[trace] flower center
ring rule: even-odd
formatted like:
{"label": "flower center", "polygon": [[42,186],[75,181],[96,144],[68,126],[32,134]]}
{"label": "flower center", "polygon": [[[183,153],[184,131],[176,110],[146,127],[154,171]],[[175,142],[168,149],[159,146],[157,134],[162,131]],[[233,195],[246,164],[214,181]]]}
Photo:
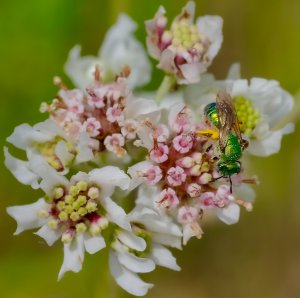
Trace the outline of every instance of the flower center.
{"label": "flower center", "polygon": [[[62,241],[67,243],[71,242],[76,233],[81,233],[88,230],[93,235],[99,234],[102,229],[106,228],[108,222],[106,218],[99,214],[104,212],[97,201],[99,197],[99,188],[94,186],[90,186],[84,181],[80,181],[68,188],[62,187],[56,187],[53,191],[53,195],[50,199],[51,209],[49,213],[44,215],[48,218],[48,226],[53,229],[63,228],[65,231],[62,236]],[[43,215],[41,211],[41,216]]]}
{"label": "flower center", "polygon": [[247,99],[241,96],[238,96],[233,99],[238,118],[240,122],[240,128],[241,132],[247,135],[250,135],[260,119],[260,115],[258,110],[254,108],[250,100]]}
{"label": "flower center", "polygon": [[[61,161],[56,154],[56,147],[58,142],[62,141],[61,137],[57,137],[52,141],[51,141],[43,143],[37,143],[35,147],[37,148],[41,155],[43,155],[46,160],[49,164],[51,166],[56,170],[58,171],[62,171],[64,170],[64,166]],[[73,153],[74,151],[73,147],[71,143],[66,143],[67,148],[70,153]]]}
{"label": "flower center", "polygon": [[194,48],[198,50],[203,50],[203,42],[204,36],[199,32],[195,24],[190,24],[185,20],[181,20],[177,22],[175,22],[172,26],[171,31],[167,31],[163,34],[169,35],[172,39],[172,45],[175,47],[183,47],[185,50],[188,49]]}

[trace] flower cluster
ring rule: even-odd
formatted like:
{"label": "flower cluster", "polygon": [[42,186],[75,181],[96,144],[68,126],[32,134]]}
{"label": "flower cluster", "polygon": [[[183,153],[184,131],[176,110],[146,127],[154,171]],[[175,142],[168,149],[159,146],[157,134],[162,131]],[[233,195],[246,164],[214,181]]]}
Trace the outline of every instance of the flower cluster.
{"label": "flower cluster", "polygon": [[37,229],[36,234],[44,239],[50,247],[59,238],[64,245],[64,260],[58,278],[62,278],[66,271],[79,272],[82,267],[85,251],[94,254],[105,248],[109,249],[109,268],[118,285],[133,295],[143,296],[153,285],[142,280],[138,274],[153,271],[157,265],[176,270],[181,270],[169,248],[181,249],[192,237],[201,238],[204,218],[214,215],[226,224],[238,223],[241,207],[251,212],[255,195],[254,186],[259,180],[254,176],[249,176],[245,159],[249,155],[268,156],[279,151],[283,135],[292,132],[293,124],[280,125],[282,119],[288,115],[293,107],[293,98],[275,81],[255,77],[249,81],[240,78],[238,65],[232,66],[226,79],[217,80],[205,71],[219,51],[222,41],[222,19],[217,16],[202,16],[193,24],[195,2],[188,2],[168,29],[164,8],[160,7],[153,19],[146,22],[148,54],[159,61],[158,67],[165,72],[168,79],[163,81],[157,92],[139,93],[134,89],[147,83],[151,77],[150,66],[145,49],[133,35],[136,25],[127,15],[121,15],[106,37],[97,57],[80,57],[80,47],[76,46],[71,51],[65,69],[75,85],[74,89],[68,88],[59,77],[55,77],[54,81],[59,90],[52,101],[41,105],[41,112],[48,113],[48,119],[32,126],[25,124],[18,126],[7,140],[17,148],[25,152],[26,159],[15,158],[5,147],[5,164],[19,182],[43,191],[46,195],[29,205],[8,207],[7,211],[17,222],[16,235],[27,229]]}

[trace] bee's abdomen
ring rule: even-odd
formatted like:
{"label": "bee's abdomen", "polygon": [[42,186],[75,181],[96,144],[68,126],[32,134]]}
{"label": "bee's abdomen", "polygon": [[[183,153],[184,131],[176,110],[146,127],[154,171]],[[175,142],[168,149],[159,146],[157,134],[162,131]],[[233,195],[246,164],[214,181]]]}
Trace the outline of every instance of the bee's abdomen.
{"label": "bee's abdomen", "polygon": [[225,161],[230,162],[234,162],[240,159],[242,152],[241,146],[237,137],[233,134],[229,134],[227,140],[226,145],[224,151],[222,155],[222,159]]}

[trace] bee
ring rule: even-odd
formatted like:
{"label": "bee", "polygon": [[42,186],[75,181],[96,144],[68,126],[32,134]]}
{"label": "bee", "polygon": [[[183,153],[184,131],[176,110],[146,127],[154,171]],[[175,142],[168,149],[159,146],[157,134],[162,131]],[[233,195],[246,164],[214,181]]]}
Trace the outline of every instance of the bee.
{"label": "bee", "polygon": [[196,132],[197,135],[209,137],[212,139],[218,139],[220,152],[219,161],[217,164],[217,170],[222,176],[218,178],[228,177],[230,181],[231,191],[232,189],[231,175],[238,174],[241,170],[241,164],[239,160],[241,158],[243,150],[248,147],[248,142],[242,138],[239,121],[230,95],[225,91],[222,90],[217,93],[216,102],[209,103],[204,109],[204,113],[209,122],[215,129],[211,129]]}

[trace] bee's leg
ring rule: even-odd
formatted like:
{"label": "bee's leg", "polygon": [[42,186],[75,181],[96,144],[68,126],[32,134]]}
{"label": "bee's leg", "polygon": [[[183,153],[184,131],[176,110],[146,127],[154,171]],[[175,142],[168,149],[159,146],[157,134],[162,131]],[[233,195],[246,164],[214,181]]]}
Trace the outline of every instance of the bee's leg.
{"label": "bee's leg", "polygon": [[227,176],[223,175],[216,178],[214,178],[210,181],[213,182],[214,182],[222,178],[227,178],[225,177]]}
{"label": "bee's leg", "polygon": [[230,186],[230,192],[232,195],[232,183],[231,176],[229,176]]}
{"label": "bee's leg", "polygon": [[207,154],[209,151],[210,151],[213,145],[211,144],[212,145],[208,146],[206,150],[205,150]]}

